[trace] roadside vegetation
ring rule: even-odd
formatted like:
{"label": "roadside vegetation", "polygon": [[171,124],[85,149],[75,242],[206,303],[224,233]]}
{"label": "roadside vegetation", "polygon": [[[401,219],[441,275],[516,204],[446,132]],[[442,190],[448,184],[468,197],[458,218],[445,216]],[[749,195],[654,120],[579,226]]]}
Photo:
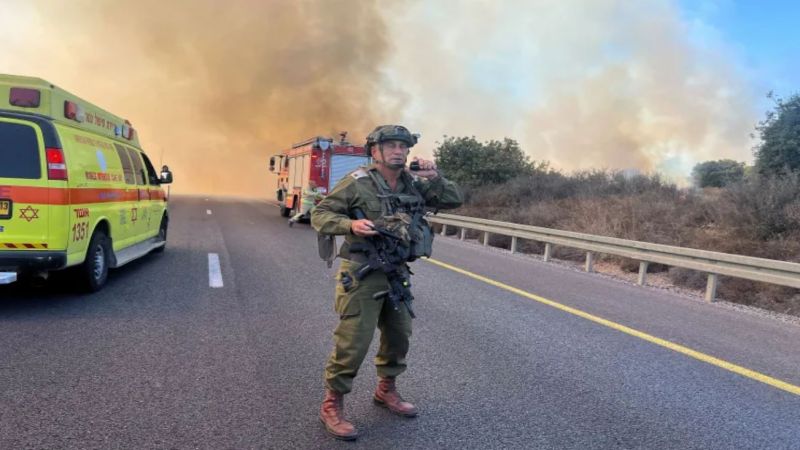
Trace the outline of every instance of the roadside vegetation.
{"label": "roadside vegetation", "polygon": [[[795,95],[787,100],[775,99],[775,108],[756,128],[760,142],[755,149],[755,166],[731,160],[706,161],[697,165],[692,174],[694,186],[680,189],[657,174],[642,174],[629,171],[597,170],[566,173],[552,169],[547,162],[531,161],[515,140],[479,142],[473,137],[445,137],[434,152],[437,164],[449,177],[461,183],[466,192],[466,202],[457,214],[620,238],[795,262],[800,263],[800,96]],[[725,300],[800,316],[800,290],[721,276],[717,295]],[[695,271],[652,264],[649,271],[663,273],[675,286],[703,290],[707,275]],[[598,255],[599,260],[613,264],[628,272],[638,272],[638,262],[608,255]],[[583,251],[555,246],[553,257],[578,261],[584,258]],[[542,253],[544,244],[520,240],[520,252]],[[489,244],[508,248],[511,239],[494,235]]]}

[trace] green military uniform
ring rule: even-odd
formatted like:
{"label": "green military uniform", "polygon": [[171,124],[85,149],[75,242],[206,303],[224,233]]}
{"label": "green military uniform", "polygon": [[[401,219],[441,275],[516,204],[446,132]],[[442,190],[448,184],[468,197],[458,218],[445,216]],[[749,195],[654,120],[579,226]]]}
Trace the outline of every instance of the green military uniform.
{"label": "green military uniform", "polygon": [[[325,373],[325,381],[328,388],[342,394],[350,392],[353,380],[369,348],[376,326],[381,330],[380,344],[375,360],[379,377],[394,377],[406,370],[406,356],[412,331],[410,314],[406,308],[394,309],[387,299],[375,300],[373,294],[387,289],[388,282],[385,272],[374,271],[360,281],[355,279],[354,270],[361,264],[350,260],[349,247],[356,242],[363,242],[364,238],[351,234],[351,215],[355,208],[361,209],[369,220],[375,221],[382,216],[382,207],[377,188],[367,171],[371,170],[379,177],[383,178],[378,171],[372,167],[358,169],[340,181],[328,196],[319,203],[311,213],[311,224],[320,234],[345,235],[345,242],[339,254],[342,259],[337,278],[335,309],[341,319],[334,333],[335,347],[327,362]],[[395,193],[413,194],[414,188],[422,196],[427,206],[442,209],[459,207],[463,201],[462,194],[456,185],[440,176],[432,181],[403,172],[398,181]],[[342,283],[342,273],[348,274],[353,284],[346,290]]]}

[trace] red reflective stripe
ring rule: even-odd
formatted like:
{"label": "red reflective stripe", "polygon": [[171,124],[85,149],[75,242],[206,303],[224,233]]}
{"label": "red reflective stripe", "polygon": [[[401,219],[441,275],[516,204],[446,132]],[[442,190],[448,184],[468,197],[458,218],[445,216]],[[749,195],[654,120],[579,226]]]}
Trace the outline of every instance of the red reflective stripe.
{"label": "red reflective stripe", "polygon": [[14,249],[22,249],[20,248],[35,249],[42,248],[47,249],[49,244],[44,243],[36,244],[24,243],[20,244],[8,243],[2,243],[1,245],[7,248]]}
{"label": "red reflective stripe", "polygon": [[[0,186],[0,197],[9,198],[16,203],[25,203],[49,205],[88,204],[95,203],[106,203],[139,201],[139,193],[137,188],[125,189],[64,188],[29,187],[20,186]],[[150,193],[151,198],[164,199],[163,191],[153,189]]]}
{"label": "red reflective stripe", "polygon": [[70,204],[78,204],[101,203],[120,202],[139,201],[138,191],[135,188],[130,191],[120,189],[99,189],[86,188],[82,189],[69,189]]}
{"label": "red reflective stripe", "polygon": [[[48,200],[42,204],[57,205],[65,205],[70,203],[69,198],[69,189],[47,188],[39,188],[48,191]],[[17,201],[16,199],[12,197],[13,200]],[[31,203],[36,203],[34,202],[28,202]]]}
{"label": "red reflective stripe", "polygon": [[48,188],[13,186],[3,186],[0,190],[5,198],[11,198],[14,202],[23,203],[46,204],[50,203],[50,194]]}

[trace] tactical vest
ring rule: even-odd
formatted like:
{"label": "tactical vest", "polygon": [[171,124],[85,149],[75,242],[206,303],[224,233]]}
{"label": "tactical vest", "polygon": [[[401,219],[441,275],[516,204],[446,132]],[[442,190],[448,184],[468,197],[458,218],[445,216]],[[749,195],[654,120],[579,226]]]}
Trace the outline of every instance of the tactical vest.
{"label": "tactical vest", "polygon": [[411,177],[405,173],[401,174],[403,181],[411,193],[394,193],[385,180],[374,167],[366,171],[378,190],[378,197],[381,202],[382,216],[374,222],[377,226],[381,226],[395,234],[402,237],[408,247],[408,254],[407,261],[413,261],[420,257],[431,257],[432,249],[434,233],[425,217],[425,203],[423,197],[416,188]]}

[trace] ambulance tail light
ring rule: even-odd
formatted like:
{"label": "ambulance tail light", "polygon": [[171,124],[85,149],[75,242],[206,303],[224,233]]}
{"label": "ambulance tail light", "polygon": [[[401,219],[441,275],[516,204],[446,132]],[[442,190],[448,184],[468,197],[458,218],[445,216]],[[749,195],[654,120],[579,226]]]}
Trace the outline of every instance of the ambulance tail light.
{"label": "ambulance tail light", "polygon": [[62,180],[66,181],[68,179],[67,172],[63,150],[58,148],[46,148],[46,157],[48,169],[48,180]]}

